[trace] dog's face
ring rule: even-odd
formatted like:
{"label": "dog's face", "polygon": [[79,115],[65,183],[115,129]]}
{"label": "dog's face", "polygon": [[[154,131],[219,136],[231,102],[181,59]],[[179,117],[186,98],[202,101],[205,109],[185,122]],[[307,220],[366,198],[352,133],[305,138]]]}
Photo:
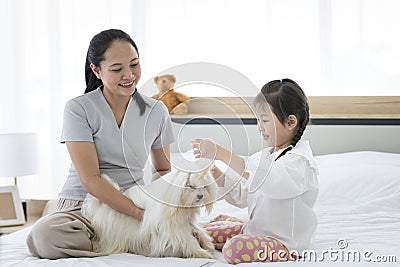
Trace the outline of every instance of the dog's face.
{"label": "dog's face", "polygon": [[201,173],[189,173],[187,176],[185,187],[184,187],[181,199],[183,204],[187,206],[200,206],[212,204],[215,201],[217,188],[216,189],[216,184],[214,180],[211,176],[208,170]]}
{"label": "dog's face", "polygon": [[170,204],[175,205],[179,207],[186,208],[198,208],[202,206],[206,207],[207,212],[211,212],[213,204],[216,199],[217,190],[217,186],[215,182],[210,173],[209,169],[207,169],[202,172],[194,173],[179,171],[170,174],[172,179],[170,188],[168,191],[169,196]]}

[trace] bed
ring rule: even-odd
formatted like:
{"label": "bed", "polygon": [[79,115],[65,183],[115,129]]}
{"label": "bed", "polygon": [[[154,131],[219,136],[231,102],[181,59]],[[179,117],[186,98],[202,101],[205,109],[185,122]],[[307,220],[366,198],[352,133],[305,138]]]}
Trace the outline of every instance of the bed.
{"label": "bed", "polygon": [[[338,264],[349,266],[362,264],[372,266],[379,262],[384,262],[386,267],[400,262],[400,154],[382,152],[361,151],[321,155],[315,157],[319,167],[319,178],[320,190],[315,209],[317,213],[319,222],[315,235],[312,249],[306,258],[297,262],[271,263],[267,266],[292,266]],[[230,266],[223,259],[221,253],[216,252],[216,259],[151,258],[129,254],[120,254],[94,258],[77,258],[54,260],[39,259],[30,255],[24,241],[31,228],[26,228],[14,233],[0,237],[0,256],[1,266],[149,266],[190,266],[205,267]],[[205,223],[211,218],[223,212],[246,220],[246,209],[235,208],[222,200],[216,203],[214,210],[209,216],[204,213],[199,217],[200,223]],[[241,266],[254,265],[262,265],[261,263],[241,264]]]}

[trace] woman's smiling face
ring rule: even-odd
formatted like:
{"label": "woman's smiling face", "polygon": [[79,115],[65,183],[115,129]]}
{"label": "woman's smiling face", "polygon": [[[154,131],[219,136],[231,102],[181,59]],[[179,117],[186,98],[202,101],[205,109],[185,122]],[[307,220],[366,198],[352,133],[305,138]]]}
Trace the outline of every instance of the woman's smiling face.
{"label": "woman's smiling face", "polygon": [[129,42],[121,40],[117,40],[108,48],[104,54],[104,60],[100,64],[100,68],[96,68],[93,64],[91,67],[97,77],[101,79],[105,87],[102,89],[113,95],[120,96],[130,96],[134,93],[141,76],[141,69],[137,51],[135,49]]}

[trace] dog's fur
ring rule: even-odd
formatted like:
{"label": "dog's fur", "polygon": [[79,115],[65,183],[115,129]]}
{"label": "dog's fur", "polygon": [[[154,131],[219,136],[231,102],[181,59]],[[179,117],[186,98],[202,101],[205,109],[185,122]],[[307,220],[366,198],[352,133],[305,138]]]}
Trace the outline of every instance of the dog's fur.
{"label": "dog's fur", "polygon": [[[138,206],[145,210],[142,222],[124,214],[114,210],[94,197],[88,194],[82,206],[82,214],[90,220],[95,232],[94,247],[95,251],[106,253],[132,253],[154,257],[213,258],[212,253],[214,249],[211,237],[195,222],[201,206],[205,206],[207,212],[211,211],[216,195],[217,187],[208,169],[201,173],[189,173],[178,171],[174,171],[162,177],[150,185],[144,186],[135,186],[125,191],[124,195],[128,197]],[[119,190],[118,185],[106,175],[101,176]]]}

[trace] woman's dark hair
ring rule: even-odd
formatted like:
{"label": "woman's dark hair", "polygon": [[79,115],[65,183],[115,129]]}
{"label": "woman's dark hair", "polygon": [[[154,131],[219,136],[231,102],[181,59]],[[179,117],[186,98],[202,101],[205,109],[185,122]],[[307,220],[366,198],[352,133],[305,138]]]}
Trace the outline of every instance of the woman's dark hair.
{"label": "woman's dark hair", "polygon": [[278,120],[283,124],[285,123],[289,115],[295,115],[297,119],[298,123],[297,131],[291,143],[294,147],[301,138],[306,127],[309,121],[309,106],[307,98],[304,92],[296,82],[290,79],[284,79],[280,80],[274,80],[269,82],[263,86],[260,93],[256,97],[254,101],[254,107],[268,103],[271,108],[273,113],[277,116]]}
{"label": "woman's dark hair", "polygon": [[[105,59],[104,54],[111,45],[116,41],[120,40],[128,42],[133,46],[138,54],[139,55],[138,49],[135,43],[132,39],[128,34],[121,30],[115,29],[110,29],[101,32],[95,35],[90,42],[89,47],[87,53],[85,65],[85,75],[86,87],[85,94],[97,89],[99,87],[103,85],[101,79],[98,79],[90,67],[91,63],[100,69],[100,63]],[[145,110],[147,105],[142,97],[136,89],[135,96],[140,109],[141,116]]]}

